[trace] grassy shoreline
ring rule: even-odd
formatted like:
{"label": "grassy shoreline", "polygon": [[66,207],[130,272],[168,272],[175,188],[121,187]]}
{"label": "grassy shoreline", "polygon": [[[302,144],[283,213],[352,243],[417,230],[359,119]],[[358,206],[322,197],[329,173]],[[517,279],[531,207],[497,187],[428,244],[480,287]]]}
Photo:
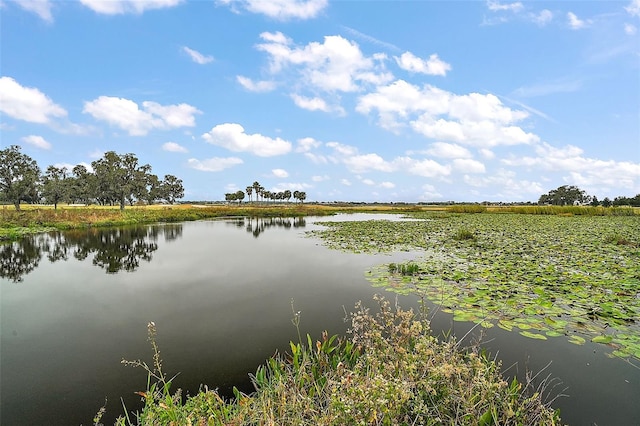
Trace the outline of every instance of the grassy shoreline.
{"label": "grassy shoreline", "polygon": [[[172,379],[165,373],[156,339],[155,323],[148,323],[148,336],[153,351],[151,364],[141,360],[121,361],[125,365],[141,368],[147,373],[146,390],[137,392],[142,398],[143,409],[131,412],[124,406],[125,413],[116,420],[117,426],[152,425],[407,425],[413,424],[436,425],[446,424],[465,425],[561,425],[559,412],[550,408],[556,396],[553,379],[540,379],[537,374],[528,374],[523,382],[515,380],[508,382],[502,377],[500,362],[490,357],[476,346],[463,347],[452,338],[438,339],[432,333],[425,312],[416,315],[376,295],[377,309],[373,310],[359,302],[350,316],[351,328],[346,337],[330,336],[325,332],[315,341],[308,335],[301,337],[298,326],[300,313],[295,312],[292,321],[298,330],[299,342],[290,342],[290,352],[274,356],[257,369],[252,378],[256,391],[248,395],[235,390],[235,398],[224,399],[215,391],[205,387],[196,394],[185,398],[181,390],[171,390]],[[94,425],[99,426],[104,407],[94,419]]]}
{"label": "grassy shoreline", "polygon": [[19,212],[12,206],[4,205],[0,207],[0,242],[17,240],[25,235],[58,230],[80,229],[85,228],[188,221],[229,217],[283,217],[322,216],[340,213],[411,213],[429,211],[441,211],[451,213],[515,213],[541,215],[629,216],[640,215],[640,209],[635,208],[615,207],[610,208],[581,206],[522,206],[444,205],[431,206],[404,204],[337,204],[333,205],[317,204],[262,204],[247,203],[236,205],[206,204],[182,204],[176,205],[132,206],[121,210],[116,206],[87,206],[59,205],[57,210],[50,205],[23,205]]}
{"label": "grassy shoreline", "polygon": [[13,207],[4,207],[0,212],[0,241],[6,241],[15,240],[25,235],[56,230],[62,230],[158,223],[165,222],[177,222],[228,217],[244,217],[248,216],[261,217],[293,217],[313,215],[327,215],[334,214],[336,210],[304,205],[270,206],[183,205],[167,206],[155,206],[131,207],[121,210],[117,207],[101,207],[97,206],[83,207],[60,206],[55,211],[52,207],[44,206],[28,206],[17,212]]}

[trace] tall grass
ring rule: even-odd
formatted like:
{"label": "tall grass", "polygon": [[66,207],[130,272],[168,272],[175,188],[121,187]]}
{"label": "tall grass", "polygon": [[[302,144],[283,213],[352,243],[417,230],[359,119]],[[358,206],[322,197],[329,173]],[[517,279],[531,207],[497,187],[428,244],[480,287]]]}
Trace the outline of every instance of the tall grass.
{"label": "tall grass", "polygon": [[154,223],[161,222],[176,222],[225,217],[294,217],[310,215],[320,216],[334,214],[337,210],[297,204],[299,205],[265,206],[169,206],[130,207],[120,211],[120,208],[95,207],[52,208],[35,208],[31,206],[17,212],[13,207],[3,206],[0,210],[0,240],[8,240],[17,238],[25,234],[42,232],[55,229],[62,230],[92,227],[99,227]]}
{"label": "tall grass", "polygon": [[487,211],[486,206],[477,204],[471,204],[469,205],[454,205],[446,207],[446,211],[454,213],[483,213]]}
{"label": "tall grass", "polygon": [[225,400],[207,387],[183,401],[181,391],[170,393],[171,382],[163,372],[155,337],[155,326],[150,324],[149,333],[154,353],[151,367],[142,361],[124,362],[147,370],[147,389],[140,393],[145,404],[141,412],[121,416],[115,423],[120,426],[173,424],[180,425],[357,425],[445,424],[468,425],[560,425],[559,415],[545,402],[550,381],[546,380],[537,385],[529,374],[524,384],[514,380],[508,383],[500,374],[501,365],[474,347],[463,348],[451,338],[443,342],[430,334],[429,321],[377,297],[379,311],[375,314],[359,303],[351,316],[351,329],[349,338],[330,337],[326,332],[315,342],[307,335],[305,340],[290,344],[290,353],[270,358],[252,377],[256,391],[249,396],[236,391],[234,400]]}
{"label": "tall grass", "polygon": [[490,212],[499,212],[525,214],[540,215],[575,215],[598,216],[632,216],[640,213],[640,209],[635,209],[631,207],[604,207],[600,206],[596,207],[590,206],[509,206],[505,207],[492,208]]}

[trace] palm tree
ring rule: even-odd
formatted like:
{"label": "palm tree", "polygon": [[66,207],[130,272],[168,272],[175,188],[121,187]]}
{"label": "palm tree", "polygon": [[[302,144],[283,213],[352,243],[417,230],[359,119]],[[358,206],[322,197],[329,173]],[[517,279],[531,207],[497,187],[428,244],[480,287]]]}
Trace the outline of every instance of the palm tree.
{"label": "palm tree", "polygon": [[247,194],[249,198],[249,202],[251,202],[251,198],[253,187],[251,186],[247,186],[246,189],[246,194]]}
{"label": "palm tree", "polygon": [[260,190],[261,186],[259,182],[258,181],[254,181],[252,185],[253,190],[256,194],[256,201],[258,201],[258,195],[260,194]]}
{"label": "palm tree", "polygon": [[284,193],[284,197],[282,198],[287,199],[288,203],[292,196],[292,194],[290,190],[285,190]]}

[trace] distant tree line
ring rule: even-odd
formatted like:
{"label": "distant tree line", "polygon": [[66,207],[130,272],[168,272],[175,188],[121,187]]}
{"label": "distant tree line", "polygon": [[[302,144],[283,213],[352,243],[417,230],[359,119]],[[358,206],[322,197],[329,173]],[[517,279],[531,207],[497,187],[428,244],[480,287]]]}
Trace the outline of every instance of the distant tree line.
{"label": "distant tree line", "polygon": [[[293,193],[289,190],[277,192],[268,191],[263,187],[261,186],[259,182],[255,181],[252,185],[246,187],[246,195],[248,195],[250,203],[252,200],[252,195],[255,194],[255,202],[264,201],[262,202],[271,201],[282,201],[286,200],[289,201],[292,197],[302,203],[306,198],[306,192],[302,191],[294,191]],[[229,202],[236,201],[239,203],[245,198],[245,192],[239,190],[234,193],[225,193],[225,200]]]}
{"label": "distant tree line", "polygon": [[137,202],[152,204],[162,201],[172,204],[185,195],[182,180],[172,175],[165,175],[163,181],[151,172],[151,166],[147,164],[140,165],[136,156],[131,153],[120,155],[113,151],[106,152],[103,157],[91,163],[92,172],[83,165],[76,165],[71,171],[64,167],[48,166],[43,174],[36,161],[21,152],[19,146],[13,145],[0,151],[0,201],[13,203],[18,211],[22,202],[34,203],[45,202],[53,204],[55,209],[62,202],[72,203],[108,205],[119,205],[120,209],[124,209],[126,204],[132,205]]}
{"label": "distant tree line", "polygon": [[640,207],[640,194],[630,198],[623,196],[616,197],[612,200],[607,197],[600,201],[597,197],[586,194],[587,193],[576,186],[565,185],[550,191],[546,194],[541,195],[537,204],[546,205],[558,205],[562,206],[569,205],[585,205],[609,207],[614,206],[629,206]]}

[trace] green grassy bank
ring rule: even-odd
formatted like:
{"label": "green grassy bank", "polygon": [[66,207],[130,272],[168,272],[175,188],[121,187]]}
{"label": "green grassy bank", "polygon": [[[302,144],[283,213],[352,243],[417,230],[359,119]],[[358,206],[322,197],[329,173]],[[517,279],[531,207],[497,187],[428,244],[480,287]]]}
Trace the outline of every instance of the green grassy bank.
{"label": "green grassy bank", "polygon": [[426,211],[446,211],[450,213],[513,213],[545,215],[627,216],[640,214],[640,209],[617,207],[610,208],[582,206],[496,206],[472,205],[434,206],[403,204],[361,204],[282,204],[278,205],[252,204],[245,203],[237,205],[182,204],[178,205],[134,206],[121,210],[116,206],[98,206],[80,207],[61,204],[55,210],[53,206],[39,205],[22,205],[21,211],[16,211],[14,207],[5,205],[0,207],[0,241],[15,240],[24,235],[48,231],[164,222],[176,222],[225,217],[280,217],[319,216],[343,213],[381,212],[386,213],[406,213]]}
{"label": "green grassy bank", "polygon": [[289,217],[333,214],[335,210],[312,206],[294,204],[285,206],[233,206],[219,205],[215,206],[197,205],[155,206],[131,207],[121,210],[116,207],[59,207],[55,210],[50,207],[41,207],[27,206],[18,211],[11,207],[4,207],[0,212],[0,240],[18,239],[21,235],[57,230],[80,229],[81,228],[115,226],[164,222],[176,222],[225,217],[243,217],[247,216],[262,217]]}
{"label": "green grassy bank", "polygon": [[[134,412],[128,410],[116,421],[117,425],[440,425],[560,425],[559,414],[549,407],[553,400],[547,391],[554,386],[550,380],[536,380],[535,376],[528,375],[525,384],[514,380],[509,383],[502,379],[500,363],[490,358],[475,346],[463,348],[452,339],[440,340],[433,336],[424,315],[416,315],[377,297],[378,306],[375,313],[359,303],[350,317],[351,325],[350,334],[342,338],[325,334],[314,342],[310,336],[290,344],[290,352],[270,358],[252,377],[256,391],[248,396],[237,391],[233,399],[225,400],[216,391],[205,388],[192,397],[183,398],[181,390],[171,390],[171,380],[164,371],[155,338],[156,332],[155,323],[148,324],[149,339],[153,350],[152,362],[122,360],[123,364],[142,368],[147,374],[147,389],[138,393],[143,398],[144,408]],[[293,323],[298,326],[299,314],[294,313]],[[99,424],[102,411],[94,418],[94,424]]]}

